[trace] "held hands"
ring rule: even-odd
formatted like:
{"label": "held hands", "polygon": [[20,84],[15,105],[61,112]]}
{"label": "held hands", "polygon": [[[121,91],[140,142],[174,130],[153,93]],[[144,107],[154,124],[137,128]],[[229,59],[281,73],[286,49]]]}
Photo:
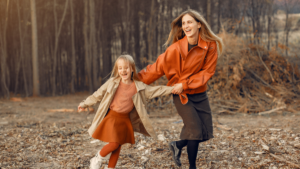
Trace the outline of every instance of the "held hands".
{"label": "held hands", "polygon": [[182,93],[183,91],[183,87],[182,83],[178,83],[174,85],[174,89],[172,91],[173,94],[177,94],[178,95]]}
{"label": "held hands", "polygon": [[86,109],[82,108],[79,104],[78,108],[78,112],[84,111]]}

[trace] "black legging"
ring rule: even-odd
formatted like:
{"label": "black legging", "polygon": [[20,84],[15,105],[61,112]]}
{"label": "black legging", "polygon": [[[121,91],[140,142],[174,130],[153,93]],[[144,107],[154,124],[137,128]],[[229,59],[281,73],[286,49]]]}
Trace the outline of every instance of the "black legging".
{"label": "black legging", "polygon": [[202,142],[207,141],[205,140],[179,140],[181,141],[176,141],[176,144],[177,148],[181,149],[186,146],[187,146],[188,160],[189,160],[190,168],[195,168],[196,166],[196,160],[198,151],[199,143]]}

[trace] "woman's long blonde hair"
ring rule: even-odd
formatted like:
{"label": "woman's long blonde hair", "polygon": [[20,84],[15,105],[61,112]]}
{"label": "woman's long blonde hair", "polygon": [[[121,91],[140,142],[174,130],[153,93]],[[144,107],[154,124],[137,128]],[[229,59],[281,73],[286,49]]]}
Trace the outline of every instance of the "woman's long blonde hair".
{"label": "woman's long blonde hair", "polygon": [[172,28],[168,38],[165,44],[165,46],[169,45],[170,43],[172,44],[176,42],[181,39],[185,36],[184,32],[182,28],[182,19],[184,15],[188,14],[193,17],[196,21],[201,23],[201,28],[199,28],[199,32],[201,39],[208,42],[215,41],[216,41],[217,44],[218,54],[220,56],[223,50],[223,43],[221,38],[219,37],[214,33],[213,32],[208,24],[202,15],[201,15],[196,11],[191,9],[187,9],[189,10],[185,11],[179,15],[176,19],[173,20],[171,24],[171,28]]}
{"label": "woman's long blonde hair", "polygon": [[133,80],[135,80],[140,81],[137,74],[135,63],[133,57],[129,55],[120,55],[115,62],[111,75],[111,78],[116,78],[120,77],[118,71],[118,66],[117,64],[118,60],[122,59],[127,62],[128,62],[131,67],[133,71],[132,75],[131,76]]}

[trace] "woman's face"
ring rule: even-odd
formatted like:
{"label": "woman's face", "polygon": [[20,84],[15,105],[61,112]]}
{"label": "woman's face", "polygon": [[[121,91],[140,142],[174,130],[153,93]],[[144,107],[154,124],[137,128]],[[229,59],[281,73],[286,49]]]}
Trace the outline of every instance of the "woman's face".
{"label": "woman's face", "polygon": [[119,59],[117,62],[118,72],[119,76],[123,79],[121,80],[124,81],[131,80],[131,77],[132,69],[129,63],[126,61],[122,59]]}
{"label": "woman's face", "polygon": [[198,35],[199,29],[201,26],[200,22],[197,22],[191,15],[187,14],[185,14],[182,18],[182,28],[185,34],[188,38],[190,38],[194,37],[198,39]]}

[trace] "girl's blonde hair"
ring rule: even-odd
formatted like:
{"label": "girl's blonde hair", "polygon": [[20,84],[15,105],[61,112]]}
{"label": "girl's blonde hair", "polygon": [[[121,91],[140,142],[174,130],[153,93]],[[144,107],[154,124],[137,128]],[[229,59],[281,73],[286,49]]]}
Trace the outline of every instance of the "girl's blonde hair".
{"label": "girl's blonde hair", "polygon": [[111,78],[118,78],[119,76],[118,71],[118,67],[117,62],[121,59],[122,59],[127,62],[128,62],[131,67],[133,71],[132,75],[131,76],[132,79],[135,80],[140,81],[137,74],[135,63],[133,57],[129,55],[122,55],[120,56],[119,56],[115,62],[111,75]]}
{"label": "girl's blonde hair", "polygon": [[217,45],[218,55],[222,55],[221,54],[223,50],[223,44],[222,39],[215,34],[213,32],[208,24],[202,15],[201,15],[196,11],[191,9],[187,9],[189,10],[185,11],[179,15],[176,19],[173,20],[171,24],[171,28],[172,28],[168,38],[165,44],[164,45],[166,46],[171,43],[172,44],[176,42],[181,39],[185,36],[184,32],[182,28],[182,20],[183,16],[187,14],[191,16],[198,22],[200,22],[201,26],[201,28],[199,28],[199,33],[202,40],[209,42],[216,41]]}

